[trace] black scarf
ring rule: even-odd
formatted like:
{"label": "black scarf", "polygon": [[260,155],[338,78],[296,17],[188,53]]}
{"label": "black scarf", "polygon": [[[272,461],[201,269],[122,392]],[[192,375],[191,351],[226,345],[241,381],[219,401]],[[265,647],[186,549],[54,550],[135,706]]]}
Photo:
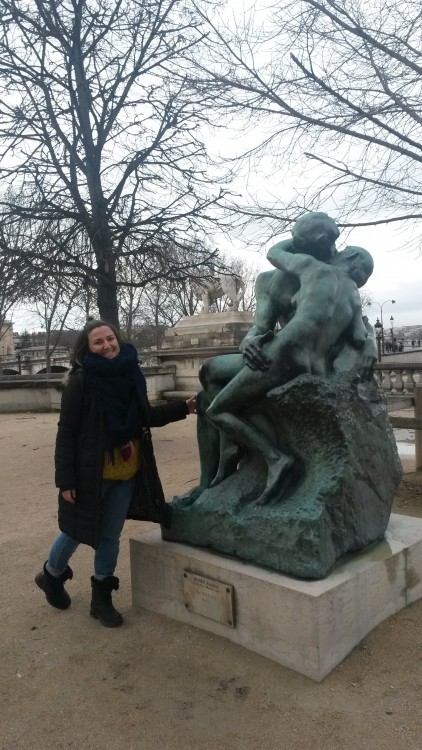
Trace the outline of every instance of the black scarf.
{"label": "black scarf", "polygon": [[145,378],[139,366],[137,351],[132,344],[123,344],[118,355],[112,359],[108,359],[98,354],[90,352],[83,358],[81,362],[85,376],[86,387],[97,403],[100,412],[104,417],[107,433],[106,446],[108,452],[112,458],[114,448],[119,447],[139,435],[141,425],[146,423],[145,414],[145,408],[147,393]]}

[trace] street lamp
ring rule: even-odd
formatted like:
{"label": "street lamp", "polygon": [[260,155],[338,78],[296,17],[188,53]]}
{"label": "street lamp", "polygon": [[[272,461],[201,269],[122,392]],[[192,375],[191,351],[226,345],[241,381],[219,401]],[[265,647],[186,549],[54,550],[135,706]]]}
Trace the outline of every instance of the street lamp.
{"label": "street lamp", "polygon": [[382,329],[382,325],[379,319],[378,317],[374,327],[376,335],[377,347],[378,358],[378,362],[381,362],[381,347]]}
{"label": "street lamp", "polygon": [[391,343],[392,349],[394,352],[394,330],[393,332],[394,319],[392,315],[390,317],[390,325],[391,329],[390,333],[391,337]]}
{"label": "street lamp", "polygon": [[384,338],[383,315],[383,307],[386,303],[390,303],[394,304],[396,301],[392,299],[388,299],[390,300],[386,300],[382,303],[376,302],[377,301],[372,301],[368,302],[368,306],[376,305],[380,308],[381,328],[381,334],[382,352],[384,355]]}

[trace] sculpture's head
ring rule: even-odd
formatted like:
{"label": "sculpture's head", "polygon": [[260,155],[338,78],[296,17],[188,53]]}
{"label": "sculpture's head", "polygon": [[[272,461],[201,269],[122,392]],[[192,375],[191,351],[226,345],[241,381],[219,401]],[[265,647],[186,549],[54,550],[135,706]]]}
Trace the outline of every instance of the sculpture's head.
{"label": "sculpture's head", "polygon": [[311,255],[317,259],[325,261],[330,259],[336,254],[335,241],[339,235],[339,230],[335,221],[325,213],[321,212],[308,212],[299,218],[295,223],[292,229],[293,244],[294,248],[297,252],[302,252]]}
{"label": "sculpture's head", "polygon": [[354,246],[347,246],[344,250],[338,253],[333,260],[331,265],[340,266],[344,267],[351,279],[355,282],[358,287],[362,287],[366,283],[373,271],[374,267],[373,259],[370,253],[362,247]]}

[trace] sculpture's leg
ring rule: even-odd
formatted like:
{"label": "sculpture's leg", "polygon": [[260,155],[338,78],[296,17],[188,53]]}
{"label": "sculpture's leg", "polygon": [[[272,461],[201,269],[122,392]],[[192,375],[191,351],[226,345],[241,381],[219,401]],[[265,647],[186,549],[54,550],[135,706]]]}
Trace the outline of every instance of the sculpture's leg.
{"label": "sculpture's leg", "polygon": [[[237,415],[222,413],[215,419],[210,412],[211,406],[207,413],[210,419],[231,437],[235,436],[238,441],[251,450],[258,450],[266,461],[268,468],[267,484],[264,492],[257,502],[263,504],[281,500],[290,484],[290,473],[294,464],[294,459],[284,453],[273,444],[263,432],[259,430],[249,421]],[[220,482],[225,476],[218,480],[218,474],[212,484],[214,486]]]}
{"label": "sculpture's leg", "polygon": [[200,390],[197,395],[197,437],[200,461],[200,480],[198,496],[205,489],[209,487],[218,469],[220,450],[220,440],[219,431],[208,419],[206,415],[206,411],[210,403],[209,395],[203,390]]}
{"label": "sculpture's leg", "polygon": [[[200,485],[192,492],[198,497],[203,490],[211,486],[212,481],[218,472],[220,457],[220,432],[208,419],[206,412],[212,400],[224,387],[243,367],[243,358],[241,354],[235,354],[214,357],[204,361],[199,373],[199,378],[203,389],[197,395],[197,436],[200,460]],[[232,444],[228,437],[224,437],[224,444],[228,449]],[[239,448],[233,446],[233,451],[238,455]]]}
{"label": "sculpture's leg", "polygon": [[257,504],[262,505],[278,502],[284,499],[288,491],[296,477],[294,459],[281,452],[279,458],[273,463],[267,461],[268,467],[268,472],[266,488],[262,494],[257,500]]}
{"label": "sculpture's leg", "polygon": [[242,282],[242,284],[237,292],[236,297],[236,305],[235,309],[239,311],[240,304],[244,297],[245,289],[245,287]]}
{"label": "sculpture's leg", "polygon": [[[268,476],[266,488],[259,502],[266,503],[282,498],[285,490],[286,478],[293,466],[294,460],[289,456],[283,453],[262,430],[239,413],[245,411],[251,404],[256,404],[274,386],[281,383],[283,378],[279,369],[271,366],[266,372],[258,371],[245,367],[226,386],[214,399],[207,411],[207,416],[214,425],[226,433],[230,439],[245,446],[251,450],[256,450],[261,453],[268,466]],[[224,479],[225,462],[223,457],[221,473]],[[227,462],[231,461],[228,455]]]}
{"label": "sculpture's leg", "polygon": [[210,304],[210,300],[208,292],[204,292],[202,296],[203,308],[202,312],[205,314],[209,313]]}
{"label": "sculpture's leg", "polygon": [[220,431],[220,444],[218,469],[214,475],[214,479],[211,483],[212,488],[217,485],[226,478],[232,474],[236,470],[242,454],[242,451],[239,445],[234,443],[225,432]]}

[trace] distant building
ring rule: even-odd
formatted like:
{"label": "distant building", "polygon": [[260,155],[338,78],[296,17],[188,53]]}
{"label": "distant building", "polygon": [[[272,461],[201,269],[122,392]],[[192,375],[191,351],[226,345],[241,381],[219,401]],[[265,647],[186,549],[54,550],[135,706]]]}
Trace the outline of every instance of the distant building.
{"label": "distant building", "polygon": [[13,332],[13,322],[5,320],[0,328],[0,356],[13,356],[15,352]]}
{"label": "distant building", "polygon": [[[421,324],[417,325],[407,326],[394,327],[394,335],[399,339],[403,339],[407,346],[413,340],[416,342],[422,340],[422,325]],[[389,332],[389,329],[385,328],[384,329],[385,336],[387,336]]]}
{"label": "distant building", "polygon": [[[79,330],[70,330],[66,329],[61,331],[56,330],[52,330],[50,334],[50,348],[54,346],[66,347],[71,350],[79,334]],[[24,344],[23,348],[34,347],[43,348],[45,349],[47,337],[46,331],[33,331],[31,332],[25,332],[24,334],[18,335],[18,347],[22,346],[21,337],[26,334],[28,341]]]}

